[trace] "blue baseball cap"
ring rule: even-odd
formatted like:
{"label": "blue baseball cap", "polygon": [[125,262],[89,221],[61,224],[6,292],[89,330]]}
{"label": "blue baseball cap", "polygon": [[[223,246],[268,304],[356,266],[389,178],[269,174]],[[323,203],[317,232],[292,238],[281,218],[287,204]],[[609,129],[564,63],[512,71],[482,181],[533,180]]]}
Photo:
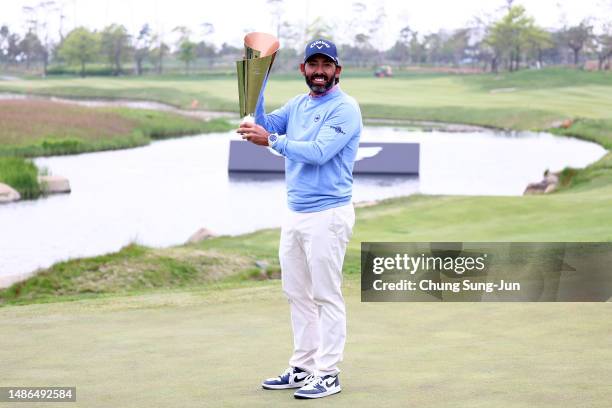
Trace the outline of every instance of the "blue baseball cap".
{"label": "blue baseball cap", "polygon": [[340,63],[337,55],[337,51],[336,47],[334,43],[328,40],[322,39],[318,39],[311,42],[306,46],[304,56],[304,63],[311,57],[317,54],[320,54],[328,57],[333,60],[336,65],[340,67]]}

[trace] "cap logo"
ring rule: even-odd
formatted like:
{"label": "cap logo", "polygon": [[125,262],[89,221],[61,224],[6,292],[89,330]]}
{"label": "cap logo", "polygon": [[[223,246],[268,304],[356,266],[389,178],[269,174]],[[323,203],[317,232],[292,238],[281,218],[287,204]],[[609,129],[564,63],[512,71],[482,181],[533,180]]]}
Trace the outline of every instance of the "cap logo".
{"label": "cap logo", "polygon": [[310,46],[310,48],[314,48],[315,47],[320,50],[321,49],[325,46],[326,48],[330,48],[330,46],[327,42],[320,40],[313,42]]}

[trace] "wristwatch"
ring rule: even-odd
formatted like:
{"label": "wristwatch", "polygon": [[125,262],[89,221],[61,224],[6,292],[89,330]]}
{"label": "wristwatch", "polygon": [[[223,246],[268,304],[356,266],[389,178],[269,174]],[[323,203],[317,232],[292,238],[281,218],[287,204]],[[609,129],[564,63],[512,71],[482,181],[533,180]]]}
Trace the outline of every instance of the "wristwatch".
{"label": "wristwatch", "polygon": [[278,135],[274,133],[270,133],[268,137],[268,146],[271,147],[272,147],[277,143],[278,139]]}

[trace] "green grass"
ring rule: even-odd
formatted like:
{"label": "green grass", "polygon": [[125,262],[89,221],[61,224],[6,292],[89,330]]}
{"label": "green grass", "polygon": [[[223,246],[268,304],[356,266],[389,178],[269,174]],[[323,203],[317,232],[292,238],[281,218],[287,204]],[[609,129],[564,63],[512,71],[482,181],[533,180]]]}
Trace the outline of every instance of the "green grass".
{"label": "green grass", "polygon": [[[265,392],[258,386],[263,378],[279,374],[291,352],[288,306],[277,280],[253,281],[255,260],[268,260],[276,270],[279,229],[270,229],[235,237],[218,237],[198,244],[159,249],[130,245],[117,253],[63,262],[0,292],[0,304],[20,307],[0,307],[0,362],[9,376],[0,380],[2,386],[21,384],[57,384],[78,386],[78,406],[198,406],[213,400],[215,406],[283,406],[295,403],[289,391]],[[519,197],[412,196],[387,200],[376,206],[358,209],[355,230],[346,256],[344,288],[348,314],[348,336],[342,371],[343,393],[318,402],[339,407],[376,406],[403,407],[407,405],[446,407],[534,407],[608,407],[612,394],[610,388],[609,303],[387,304],[360,303],[359,294],[360,242],[368,241],[612,241],[612,154],[583,170],[566,170],[565,187],[553,194]],[[566,118],[580,118],[569,128],[555,132],[593,140],[610,149],[612,91],[602,79],[579,71],[550,72],[556,78],[535,80],[530,75],[543,75],[532,71],[497,79],[486,76],[403,76],[389,80],[354,76],[343,81],[343,87],[356,96],[367,115],[471,123],[514,128],[546,128],[551,121]],[[231,78],[134,80],[85,79],[89,90],[112,95],[114,89],[138,89],[144,99],[169,98],[179,105],[191,103],[189,98],[216,95],[206,102],[215,107],[232,106],[235,84]],[[300,80],[279,78],[270,84],[270,107],[304,90]],[[51,90],[60,84],[55,80],[33,81],[19,86]],[[486,90],[516,86],[514,93],[491,93]],[[72,82],[67,81],[60,86],[71,93]]]}
{"label": "green grass", "polygon": [[0,101],[0,121],[3,125],[0,129],[0,156],[10,156],[29,157],[80,153],[94,151],[120,149],[145,145],[157,139],[202,133],[227,131],[234,127],[222,118],[205,121],[168,112],[122,108],[90,108],[43,101],[26,101],[4,102]]}
{"label": "green grass", "polygon": [[127,119],[134,120],[137,124],[137,130],[146,136],[154,140],[158,140],[172,137],[202,133],[225,132],[234,128],[234,126],[229,124],[225,119],[212,119],[205,121],[186,117],[171,113],[158,111],[120,108],[113,108],[109,111],[115,112]]}
{"label": "green grass", "polygon": [[60,296],[118,293],[135,293],[156,288],[179,288],[221,281],[231,275],[228,271],[247,271],[253,264],[248,257],[239,255],[230,256],[226,253],[212,249],[179,248],[153,249],[131,244],[116,253],[89,258],[73,260],[57,263],[47,270],[20,284],[12,286],[3,293],[0,303],[4,301],[20,303],[36,300],[43,301]]}
{"label": "green grass", "polygon": [[[303,404],[293,399],[291,390],[263,391],[259,385],[264,378],[276,375],[286,366],[292,346],[288,305],[278,281],[265,281],[231,287],[220,286],[171,291],[153,291],[145,295],[102,297],[72,302],[1,308],[0,358],[3,370],[0,386],[31,385],[62,385],[78,387],[76,407],[142,407],[165,406],[185,407],[220,406],[278,407]],[[609,346],[609,318],[612,304],[580,303],[474,303],[456,304],[408,303],[386,304],[360,303],[358,276],[349,276],[343,284],[348,313],[348,334],[341,376],[343,392],[315,403],[336,407],[405,407],[409,405],[428,407],[580,407],[600,408],[609,407],[612,351]]]}
{"label": "green grass", "polygon": [[[588,187],[599,186],[604,187],[612,182],[612,153],[609,153],[598,161],[585,169],[579,170],[568,168],[563,170],[561,177],[561,186],[565,189],[579,189],[583,187]],[[578,137],[582,139],[593,141],[600,144],[608,150],[612,150],[612,119],[580,119],[573,122],[569,128],[558,128],[550,130],[555,134]]]}
{"label": "green grass", "polygon": [[608,71],[597,71],[591,72],[577,69],[557,68],[549,68],[540,70],[523,70],[510,73],[502,73],[498,75],[478,75],[468,81],[476,84],[484,90],[489,90],[514,87],[526,89],[557,89],[569,87],[574,87],[577,85],[587,85],[612,86],[612,74]]}
{"label": "green grass", "polygon": [[573,136],[596,142],[600,144],[607,149],[612,149],[612,119],[580,119],[573,122],[569,128],[563,128],[553,129],[552,131],[556,134],[568,136]]}
{"label": "green grass", "polygon": [[[540,129],[547,128],[554,120],[581,117],[595,119],[610,118],[612,110],[612,74],[604,72],[587,72],[570,69],[553,69],[526,71],[496,76],[490,74],[474,75],[432,75],[405,73],[393,78],[375,78],[361,71],[353,72],[347,69],[341,82],[342,88],[358,100],[366,116],[437,120],[442,121],[479,124],[498,127]],[[81,97],[122,98],[154,100],[189,109],[193,100],[198,100],[201,109],[238,111],[236,80],[232,74],[215,74],[206,76],[186,77],[170,76],[166,77],[57,79],[0,82],[0,90],[27,93]],[[305,92],[305,85],[298,72],[294,74],[273,74],[269,82],[266,95],[268,109],[279,106],[297,94]],[[513,92],[495,92],[495,90],[513,88]]]}
{"label": "green grass", "polygon": [[41,192],[40,186],[38,182],[38,170],[34,164],[30,161],[22,158],[6,157],[0,157],[0,182],[9,185],[20,193],[21,197],[25,199],[37,197]]}

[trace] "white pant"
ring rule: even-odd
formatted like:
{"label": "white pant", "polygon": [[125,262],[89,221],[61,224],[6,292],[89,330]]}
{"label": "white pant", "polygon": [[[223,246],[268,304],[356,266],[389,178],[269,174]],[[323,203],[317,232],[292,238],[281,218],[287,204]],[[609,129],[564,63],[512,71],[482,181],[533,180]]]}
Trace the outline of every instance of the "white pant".
{"label": "white pant", "polygon": [[282,227],[279,254],[282,273],[282,284],[283,290],[289,301],[294,339],[294,352],[288,364],[310,371],[319,376],[338,374],[339,370],[337,366],[342,359],[346,335],[346,316],[344,300],[341,292],[342,268],[347,245],[351,236],[355,219],[354,206],[350,203],[342,206],[312,213],[299,213],[288,210]]}

